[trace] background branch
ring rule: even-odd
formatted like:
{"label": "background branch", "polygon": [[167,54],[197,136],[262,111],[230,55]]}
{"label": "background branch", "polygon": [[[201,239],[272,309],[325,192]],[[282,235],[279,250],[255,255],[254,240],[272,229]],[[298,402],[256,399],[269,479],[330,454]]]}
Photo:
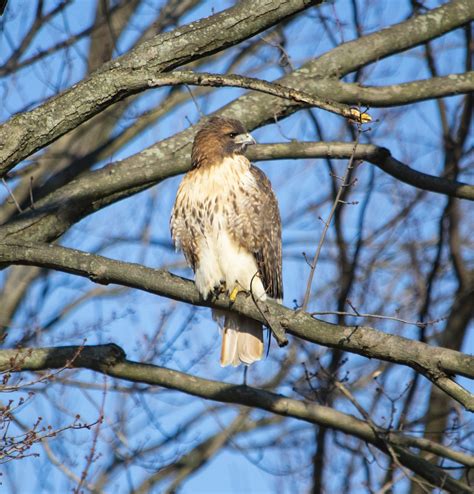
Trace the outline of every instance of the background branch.
{"label": "background branch", "polygon": [[[234,7],[224,12],[182,28],[178,33],[167,33],[159,35],[111,63],[106,64],[91,76],[32,111],[14,117],[0,127],[0,141],[4,143],[0,150],[0,177],[22,160],[123,98],[147,87],[141,84],[136,88],[129,88],[126,81],[129,74],[144,67],[148,70],[154,70],[157,74],[211,54],[237,43],[268,28],[284,19],[318,3],[316,0],[293,0],[282,2],[276,6],[260,0],[252,1],[244,0]],[[222,31],[226,33],[225,40],[219,36]]]}
{"label": "background branch", "polygon": [[[6,263],[38,265],[88,278],[94,282],[104,284],[115,283],[193,304],[210,307],[230,309],[265,323],[261,313],[251,300],[241,295],[234,304],[230,304],[228,298],[222,295],[212,304],[201,299],[194,283],[164,271],[147,268],[138,264],[126,263],[58,246],[33,244],[28,245],[14,244],[0,244],[0,262]],[[461,353],[383,333],[367,327],[343,327],[318,320],[305,313],[292,311],[278,304],[271,304],[273,314],[290,333],[311,342],[363,355],[370,358],[376,358],[409,366],[415,368],[436,383],[443,373],[461,375],[474,378],[474,358]],[[456,389],[450,396],[459,401],[469,410],[474,410],[474,397],[464,390]]]}
{"label": "background branch", "polygon": [[370,425],[350,415],[342,413],[330,408],[303,401],[296,400],[260,389],[204,379],[149,364],[141,364],[126,360],[123,350],[114,344],[87,347],[61,347],[15,350],[0,350],[0,369],[16,372],[23,370],[41,370],[74,367],[88,368],[117,378],[169,388],[206,399],[258,408],[273,413],[302,420],[334,429],[358,437],[387,453],[387,443],[397,446],[396,452],[400,462],[434,484],[442,487],[456,494],[470,492],[470,488],[461,482],[457,481],[441,470],[404,449],[402,445],[410,442],[397,435],[381,438]]}
{"label": "background branch", "polygon": [[[83,478],[92,492],[108,491],[118,485],[131,491],[187,489],[200,491],[210,481],[221,490],[273,489],[277,474],[278,490],[345,493],[410,489],[410,494],[423,494],[448,480],[451,491],[461,492],[474,481],[470,451],[473,361],[468,348],[474,313],[473,231],[469,201],[473,201],[473,123],[474,3],[468,0],[412,2],[412,13],[388,0],[340,0],[336,2],[241,2],[232,9],[200,0],[91,0],[88,6],[69,0],[31,0],[31,10],[10,2],[0,21],[0,120],[0,155],[20,164],[4,176],[6,188],[0,188],[0,320],[4,370],[0,420],[5,426],[0,455],[9,460],[6,480],[13,491],[31,490],[31,479],[22,475],[25,467],[35,473],[34,492],[69,491]],[[238,118],[262,145],[248,148],[253,161],[288,160],[283,163],[259,163],[273,184],[283,220],[283,264],[286,307],[272,302],[258,307],[242,294],[231,308],[224,295],[211,304],[201,300],[192,282],[169,272],[190,276],[181,255],[171,248],[168,219],[180,174],[189,170],[191,143],[202,120],[214,114]],[[253,388],[241,387],[239,370],[217,366],[218,340],[210,309],[199,306],[223,308],[261,320],[291,340],[285,349],[275,348],[247,374]],[[371,112],[372,124],[364,127],[354,159],[369,162],[350,171],[319,257],[316,292],[308,298],[308,313],[297,309],[309,271],[306,253],[313,251],[337,193],[355,137],[357,112]],[[355,434],[334,427],[323,416],[352,420],[379,440],[378,447]],[[20,365],[59,365],[57,372],[38,368],[33,376]],[[258,400],[287,407],[267,413]],[[315,417],[289,418],[284,413],[317,413]],[[222,391],[228,400],[209,405],[209,401]],[[228,464],[239,476],[222,475]],[[101,427],[86,428],[103,416]],[[46,449],[40,448],[41,437],[49,437]],[[107,376],[116,371],[124,381]],[[158,381],[144,384],[142,376]]]}
{"label": "background branch", "polygon": [[[367,161],[375,165],[382,170],[400,181],[421,189],[469,200],[474,200],[474,186],[440,177],[433,176],[413,169],[393,157],[388,149],[371,144],[358,144],[354,155],[355,159]],[[353,144],[340,142],[290,142],[292,143],[261,144],[251,147],[248,152],[249,159],[260,161],[280,159],[297,159],[324,158],[328,157],[336,159],[350,158],[353,150]]]}

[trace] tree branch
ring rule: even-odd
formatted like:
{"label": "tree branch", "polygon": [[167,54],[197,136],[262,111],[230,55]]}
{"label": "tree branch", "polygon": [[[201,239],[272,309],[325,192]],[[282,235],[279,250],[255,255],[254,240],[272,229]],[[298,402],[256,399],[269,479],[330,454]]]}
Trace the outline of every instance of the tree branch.
{"label": "tree branch", "polygon": [[355,71],[369,64],[419,45],[471,22],[474,18],[474,3],[470,0],[453,0],[439,7],[428,11],[421,15],[416,15],[403,22],[387,28],[342,44],[323,55],[315,61],[318,65],[325,77],[339,77]]}
{"label": "tree branch", "polygon": [[453,74],[441,77],[434,77],[429,79],[385,86],[368,86],[352,83],[345,83],[341,81],[334,82],[331,91],[335,99],[341,103],[353,104],[356,102],[363,106],[376,107],[388,107],[411,104],[416,102],[473,92],[474,90],[474,71],[470,71],[462,74]]}
{"label": "tree branch", "polygon": [[[51,194],[35,204],[37,209],[19,217],[0,228],[0,238],[49,242],[61,236],[71,225],[95,211],[148,188],[164,179],[186,171],[189,167],[190,144],[197,129],[193,126],[128,158],[82,176]],[[344,75],[361,63],[370,63],[381,57],[390,55],[392,49],[396,53],[439,36],[468,22],[474,15],[474,3],[464,0],[456,0],[431,11],[381,31],[342,45],[315,60],[311,61],[279,81],[283,86],[301,89],[310,94],[325,94],[319,87],[327,83],[325,77],[336,76],[332,73],[337,69],[337,74]],[[239,118],[250,130],[289,115],[301,107],[301,103],[260,93],[250,93],[231,103],[219,113],[226,116]],[[13,142],[9,135],[8,142]],[[32,139],[36,139],[34,132]]]}
{"label": "tree branch", "polygon": [[372,427],[364,421],[331,408],[315,404],[308,401],[298,400],[264,390],[243,385],[238,385],[204,379],[177,371],[149,364],[142,364],[125,359],[125,352],[115,344],[92,346],[76,346],[12,350],[0,350],[0,370],[12,372],[67,368],[86,368],[129,381],[156,385],[206,399],[261,409],[275,414],[294,418],[333,429],[356,437],[373,445],[388,455],[388,445],[397,453],[400,462],[428,481],[453,493],[470,493],[469,487],[451,477],[442,470],[404,448],[411,440],[400,434],[390,434],[388,430],[385,437],[380,437]]}
{"label": "tree branch", "polygon": [[[396,179],[420,189],[469,200],[474,200],[474,186],[460,182],[427,174],[413,169],[394,158],[388,149],[370,144],[358,144],[354,158],[367,161],[373,164]],[[354,144],[341,142],[292,142],[288,143],[269,144],[252,146],[248,152],[249,158],[258,161],[281,159],[324,158],[330,157],[337,159],[351,158]]]}
{"label": "tree branch", "polygon": [[4,176],[7,171],[29,155],[47,145],[89,119],[114,103],[146,88],[147,83],[129,87],[130,79],[136,83],[133,73],[142,69],[153,71],[157,74],[212,54],[242,41],[321,1],[322,0],[292,0],[269,3],[263,0],[243,0],[234,7],[215,15],[181,27],[171,32],[158,35],[151,40],[143,43],[128,53],[104,65],[89,77],[33,110],[13,117],[0,128],[0,176]]}
{"label": "tree branch", "polygon": [[[215,74],[203,72],[181,71],[170,72],[163,75],[155,76],[147,70],[133,77],[137,79],[137,84],[143,84],[143,79],[147,79],[146,84],[151,87],[182,85],[183,84],[200,86],[221,87],[235,87],[253,90],[294,101],[305,106],[310,106],[319,108],[359,122],[358,110],[344,105],[315,97],[308,93],[273,82],[269,82],[261,79],[232,74]],[[361,120],[364,122],[370,120]]]}
{"label": "tree branch", "polygon": [[2,16],[6,8],[8,0],[0,0],[0,16]]}
{"label": "tree branch", "polygon": [[[63,247],[53,245],[0,243],[0,263],[36,265],[88,278],[96,283],[105,284],[114,283],[138,289],[195,305],[231,310],[265,323],[264,317],[250,298],[240,295],[234,304],[230,303],[228,298],[222,295],[214,302],[204,301],[199,295],[194,283],[163,270],[151,269],[138,264],[121,262]],[[436,384],[439,379],[454,374],[474,378],[474,357],[456,351],[434,346],[397,336],[386,334],[368,327],[337,325],[318,320],[303,312],[296,312],[276,303],[268,303],[274,317],[278,318],[282,326],[290,333],[307,341],[361,355],[370,358],[375,358],[412,367]],[[460,386],[450,387],[443,382],[445,391],[468,410],[474,411],[474,397]]]}

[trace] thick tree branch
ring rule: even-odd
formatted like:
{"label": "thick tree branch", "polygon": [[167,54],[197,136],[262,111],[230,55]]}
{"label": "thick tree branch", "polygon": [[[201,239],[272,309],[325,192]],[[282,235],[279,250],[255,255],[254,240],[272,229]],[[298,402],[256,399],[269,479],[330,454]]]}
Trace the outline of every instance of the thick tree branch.
{"label": "thick tree branch", "polygon": [[[469,487],[454,479],[437,467],[410,452],[405,446],[422,446],[417,439],[376,429],[364,421],[331,408],[315,404],[308,401],[298,400],[253,387],[232,384],[204,379],[177,371],[149,364],[142,364],[126,360],[124,351],[115,344],[92,346],[77,346],[12,350],[0,350],[0,371],[15,372],[29,370],[33,371],[68,368],[86,368],[129,381],[156,385],[206,399],[257,408],[279,415],[294,418],[333,429],[356,437],[373,445],[387,454],[389,445],[398,456],[398,461],[428,481],[453,493],[470,493]],[[457,459],[470,460],[462,455]],[[436,447],[430,443],[431,450]],[[444,452],[449,448],[442,447]]]}
{"label": "thick tree branch", "polygon": [[[147,268],[141,265],[117,261],[67,248],[52,245],[30,244],[0,244],[0,263],[35,265],[70,273],[88,278],[97,283],[105,284],[114,283],[138,289],[195,305],[232,310],[265,323],[264,317],[250,298],[240,295],[231,307],[227,297],[221,296],[215,302],[203,301],[200,297],[194,283],[163,270]],[[448,379],[452,373],[474,378],[474,357],[444,348],[429,345],[397,336],[386,334],[368,327],[334,325],[314,318],[304,312],[296,312],[276,303],[268,303],[273,318],[278,318],[282,326],[290,333],[307,341],[365,356],[369,358],[375,358],[412,367],[436,384],[439,379]],[[458,385],[450,387],[443,381],[445,391],[469,410],[474,411],[474,397]]]}
{"label": "thick tree branch", "polygon": [[[368,161],[400,181],[421,189],[469,200],[474,200],[474,186],[460,182],[427,174],[413,169],[402,163],[393,157],[388,149],[370,144],[358,144],[354,157],[358,159]],[[341,142],[323,142],[319,143],[309,142],[293,142],[289,143],[281,143],[252,146],[248,152],[249,159],[260,161],[279,159],[324,158],[330,157],[336,159],[350,158],[353,152],[353,144]]]}
{"label": "thick tree branch", "polygon": [[[343,14],[349,23],[346,27],[352,28],[350,36],[356,33],[357,41],[345,43],[317,58],[300,65],[300,59],[296,63],[300,70],[294,70],[294,61],[290,59],[296,43],[289,37],[285,26],[279,23],[274,31],[247,40],[241,47],[235,47],[222,59],[222,52],[220,50],[215,56],[207,56],[196,61],[209,63],[220,60],[227,68],[226,73],[240,73],[224,61],[230,58],[247,60],[246,54],[259,55],[262,45],[264,58],[256,70],[267,70],[268,55],[274,68],[287,75],[274,84],[252,78],[242,79],[240,76],[205,74],[200,81],[201,74],[177,71],[179,65],[161,72],[151,64],[127,71],[125,65],[110,71],[111,76],[120,77],[119,83],[126,89],[118,97],[127,98],[101,111],[99,114],[75,128],[43,150],[46,152],[31,157],[31,164],[23,163],[10,175],[5,176],[12,179],[11,187],[20,182],[14,178],[23,173],[20,177],[23,195],[14,194],[24,213],[20,213],[6,200],[4,221],[0,221],[0,270],[11,262],[13,264],[6,274],[7,285],[0,299],[11,300],[8,308],[0,301],[0,331],[3,317],[6,309],[11,315],[18,301],[20,291],[25,295],[28,281],[23,279],[24,274],[32,272],[50,273],[49,268],[86,277],[98,283],[119,283],[117,290],[130,290],[127,286],[121,288],[122,284],[168,297],[171,290],[176,292],[176,300],[211,306],[199,299],[193,283],[160,270],[151,270],[139,265],[109,264],[107,259],[67,250],[64,253],[46,245],[66,232],[70,226],[102,208],[133,195],[189,168],[189,153],[196,127],[192,126],[183,132],[178,132],[185,127],[184,118],[165,119],[166,135],[172,136],[125,160],[109,163],[114,158],[109,153],[105,167],[92,152],[92,145],[102,152],[120,145],[124,137],[131,134],[131,126],[119,138],[107,143],[107,137],[115,137],[122,127],[136,118],[137,112],[123,113],[123,109],[150,87],[184,84],[208,85],[209,87],[189,90],[198,111],[188,116],[194,123],[201,108],[207,113],[207,98],[201,101],[202,95],[208,89],[227,85],[251,90],[216,113],[240,119],[249,130],[270,123],[277,133],[281,119],[308,106],[323,106],[328,103],[337,110],[347,104],[358,108],[405,105],[432,98],[441,98],[473,89],[472,65],[458,70],[466,73],[446,77],[433,77],[434,79],[375,87],[363,86],[342,81],[363,82],[367,84],[379,84],[382,81],[369,78],[380,70],[370,71],[369,63],[374,69],[389,67],[391,61],[397,66],[400,56],[394,56],[381,64],[378,61],[393,54],[424,42],[419,40],[433,39],[458,25],[461,17],[473,17],[470,0],[449,0],[442,7],[428,12],[428,8],[419,8],[423,15],[408,19],[397,26],[386,27],[392,20],[384,19],[380,25],[372,26],[370,32],[377,31],[375,34],[366,36],[362,34],[367,28],[358,19],[357,9],[361,7],[360,1],[347,0],[349,10]],[[453,492],[463,492],[469,488],[461,482],[469,483],[470,473],[474,472],[473,458],[463,453],[463,446],[469,437],[462,433],[462,426],[458,435],[453,436],[450,444],[460,452],[445,446],[441,436],[450,434],[453,428],[450,423],[442,420],[428,424],[430,416],[440,416],[453,405],[450,395],[468,409],[474,407],[473,398],[454,378],[455,369],[460,369],[460,374],[472,376],[474,373],[473,360],[460,352],[449,352],[449,350],[462,350],[451,346],[448,319],[444,326],[444,333],[436,332],[440,338],[429,338],[431,345],[419,345],[409,339],[395,338],[390,334],[359,326],[345,327],[346,321],[340,316],[336,326],[311,318],[309,314],[295,312],[270,303],[257,312],[251,301],[242,295],[230,309],[263,320],[261,313],[268,310],[280,326],[288,328],[289,333],[307,341],[299,341],[295,337],[286,335],[293,340],[288,352],[275,350],[277,354],[272,357],[283,358],[285,365],[281,366],[280,374],[291,368],[296,354],[306,356],[309,373],[295,383],[295,392],[287,393],[289,399],[293,398],[298,402],[303,397],[310,404],[325,404],[328,411],[332,407],[332,394],[341,403],[341,410],[347,412],[345,398],[339,396],[337,389],[333,389],[322,380],[318,365],[314,368],[315,359],[325,347],[318,346],[318,343],[333,348],[335,354],[341,354],[352,346],[352,352],[365,357],[361,359],[371,366],[367,358],[377,358],[372,361],[373,372],[382,373],[380,385],[387,386],[388,396],[378,389],[371,394],[364,387],[376,374],[365,374],[354,382],[353,389],[363,393],[365,406],[359,412],[351,412],[367,425],[370,426],[375,437],[380,440],[380,449],[387,455],[381,458],[381,463],[372,464],[358,449],[366,440],[361,438],[344,438],[338,432],[333,435],[336,442],[330,448],[345,449],[345,445],[353,453],[348,461],[344,463],[342,475],[337,484],[342,490],[350,490],[357,468],[364,465],[368,490],[388,489],[405,476],[412,477],[407,467],[412,465],[413,471],[421,473],[414,476],[423,491],[431,488],[430,481],[443,490],[446,480],[448,480],[448,489]],[[449,235],[447,221],[441,225],[446,234],[438,239],[430,229],[425,229],[423,219],[411,206],[423,198],[433,202],[432,207],[438,207],[436,200],[444,198],[423,192],[432,190],[456,198],[474,199],[473,186],[461,183],[458,180],[470,181],[468,168],[461,166],[459,175],[455,172],[437,173],[435,164],[421,160],[419,166],[410,159],[405,160],[407,166],[399,162],[386,150],[380,147],[366,149],[366,155],[358,158],[371,162],[397,179],[385,177],[392,184],[397,185],[403,195],[403,191],[417,196],[394,217],[387,217],[381,226],[378,218],[369,216],[369,220],[378,223],[374,235],[364,235],[364,213],[354,215],[358,217],[355,226],[343,223],[337,228],[337,245],[344,254],[345,237],[354,238],[353,231],[356,226],[362,253],[366,247],[370,260],[363,265],[360,290],[356,290],[348,303],[364,312],[383,312],[383,305],[392,301],[393,289],[398,290],[400,284],[396,281],[405,277],[408,259],[409,278],[412,280],[400,294],[407,300],[416,301],[425,291],[425,272],[439,241],[440,266],[436,274],[433,303],[427,308],[426,317],[417,319],[428,324],[441,317],[444,320],[447,312],[436,303],[436,296],[441,296],[444,308],[450,304],[449,314],[464,315],[472,308],[472,301],[456,297],[452,303],[455,289],[450,285],[452,293],[448,293],[444,283],[453,274],[445,267],[450,265],[450,245],[445,238]],[[184,424],[178,424],[175,431],[160,430],[161,419],[154,418],[151,410],[147,410],[146,385],[132,384],[133,382],[140,383],[138,372],[153,379],[157,376],[154,366],[138,368],[139,363],[126,361],[122,350],[112,345],[92,351],[95,355],[92,363],[86,359],[89,347],[58,348],[63,357],[53,362],[55,349],[38,349],[48,351],[48,363],[59,366],[58,368],[75,367],[76,360],[86,369],[101,366],[100,373],[119,372],[118,365],[132,364],[123,369],[123,379],[129,379],[130,383],[110,387],[103,375],[86,372],[87,376],[105,382],[94,389],[107,393],[107,389],[122,389],[131,400],[135,387],[143,397],[142,415],[149,419],[149,426],[156,426],[162,447],[153,451],[122,442],[122,436],[118,435],[127,429],[127,413],[119,414],[119,422],[113,426],[116,433],[109,449],[111,463],[119,458],[124,461],[119,467],[118,475],[124,468],[152,460],[153,464],[160,467],[153,469],[148,480],[165,475],[166,461],[156,461],[156,450],[174,453]],[[303,417],[297,422],[285,420],[286,415],[268,415],[257,408],[255,412],[265,418],[285,420],[285,425],[274,432],[276,438],[274,443],[272,433],[270,439],[265,439],[256,443],[251,438],[243,444],[242,453],[254,459],[256,451],[262,451],[263,448],[293,448],[303,451],[305,447],[317,446],[317,453],[321,458],[321,472],[315,467],[316,476],[321,479],[321,490],[325,489],[323,470],[326,470],[332,453],[319,440],[315,446],[313,437],[308,435],[309,430],[324,430],[327,425],[324,422],[310,422],[315,425],[308,425]],[[462,124],[471,120],[468,106],[469,97],[466,97],[464,109],[458,108],[450,117],[449,111],[445,115],[444,135],[440,134],[439,144],[449,154],[462,161],[468,152],[456,138],[462,130],[469,127]],[[466,46],[460,46],[460,29],[446,36],[445,48],[455,42],[454,51],[440,50],[433,54],[433,66],[444,66],[447,59],[459,65],[459,57],[465,48],[467,57],[472,59],[472,38],[466,37]],[[416,413],[416,405],[420,401],[415,399],[420,389],[416,384],[429,387],[429,381],[425,381],[423,375],[438,386],[432,386],[438,398],[434,405],[427,407],[427,416],[420,419]],[[330,199],[330,191],[321,192],[313,196],[288,217],[290,222],[301,216],[297,212],[319,210]],[[180,458],[180,453],[172,454],[172,458],[184,461],[184,468],[179,463],[176,469],[178,475],[186,475],[192,472],[192,467],[199,465],[199,458],[206,458],[205,452],[198,445],[197,456],[192,452]],[[408,392],[401,395],[390,393],[393,373],[410,372],[416,377],[407,384]],[[174,317],[164,313],[151,338],[159,338],[163,331],[173,333],[171,336],[173,342],[193,316],[187,317],[176,328],[166,326],[166,318]],[[149,216],[156,210],[154,196],[149,194],[151,199],[143,210],[143,242],[152,246],[161,241],[148,234]],[[2,354],[0,349],[0,362],[4,356],[7,360],[6,367],[16,370],[23,360],[28,364],[28,358],[37,350],[27,349],[18,357],[17,351]],[[344,261],[344,256],[330,256],[330,261],[336,259],[335,271],[339,276],[341,291],[344,291],[345,281],[350,276],[349,258]],[[372,164],[364,164],[362,170],[365,177],[369,179],[368,193],[364,197],[366,204],[374,198],[370,194],[372,186],[385,176],[375,172]],[[325,35],[330,37],[331,46],[337,46],[343,38],[343,32],[334,34],[333,22],[322,14],[318,17],[326,29]],[[13,324],[10,316],[3,323],[8,326],[9,342],[13,337],[15,345],[21,348],[26,345],[15,344],[25,339],[19,334],[17,337],[13,334],[25,318],[23,313],[17,313],[17,324]],[[98,253],[117,241],[131,246],[139,241],[138,236],[113,236],[108,238],[94,251]],[[398,132],[396,112],[382,112],[386,121],[379,130],[392,136]],[[390,238],[384,234],[401,219],[410,222],[411,228],[403,230],[403,235]],[[234,396],[210,409],[220,408],[228,419],[239,405]],[[430,441],[409,435],[408,423],[411,426],[425,422]],[[290,145],[309,146],[310,155],[301,158],[311,158],[310,168],[319,167],[320,162],[312,159],[320,150],[317,147],[326,143],[290,143]],[[182,4],[197,3],[201,0],[166,0],[162,11],[169,10],[173,16]],[[379,290],[377,272],[386,272],[388,258],[392,275],[389,280],[390,286]],[[343,147],[346,143],[328,143],[331,153],[324,156],[347,159]],[[176,376],[176,384],[185,387],[188,377],[196,384],[206,386],[206,381],[184,374]],[[263,159],[280,159],[265,153],[271,150],[265,146],[251,148],[253,159],[258,160],[258,153],[263,153]],[[49,296],[49,285],[47,276],[41,284],[37,306]],[[384,409],[385,420],[381,421],[382,427],[378,427],[376,418],[372,421],[371,411]],[[404,262],[397,262],[398,257],[389,255],[394,252],[394,242],[403,250]],[[373,476],[377,466],[387,471],[385,481]],[[422,48],[406,54],[406,58],[417,57],[420,61],[424,55]],[[113,482],[115,474],[105,466],[104,477],[108,483]],[[113,53],[109,50],[94,66],[101,72],[101,65]],[[194,403],[189,396],[172,393],[178,401]],[[464,468],[440,463],[442,457],[468,467]],[[37,376],[40,381],[58,373],[39,371]],[[148,385],[149,392],[159,394],[164,390],[155,384]],[[259,386],[268,391],[275,391],[273,396],[278,397],[279,386]],[[450,484],[450,479],[446,479],[442,470],[458,479],[459,485]],[[155,96],[162,95],[168,105],[168,95],[175,92],[162,89]],[[152,349],[136,360],[151,362]],[[331,289],[321,292],[330,305],[334,303],[331,297]],[[408,404],[401,414],[394,412],[400,401]],[[228,299],[221,297],[216,303],[219,307],[227,307]],[[380,132],[377,132],[379,139],[374,143],[388,146],[393,152],[395,148],[380,139]],[[407,183],[425,190],[421,193],[398,182]],[[116,39],[115,28],[112,25],[109,33],[113,44]],[[129,376],[132,366],[138,374],[136,382]],[[417,339],[423,342],[427,341],[425,338],[425,326]],[[107,9],[107,3],[99,0],[98,9]],[[373,142],[375,134],[366,134],[366,142]],[[142,0],[130,0],[125,3],[127,8],[133,3],[142,3]],[[309,112],[313,115],[330,118],[320,111]],[[67,283],[72,278],[64,274],[58,278]],[[439,99],[435,103],[446,110],[445,101]],[[346,122],[346,132],[350,134],[355,128]],[[193,63],[183,65],[188,70],[197,70]],[[423,146],[433,146],[433,139],[423,141]],[[180,437],[193,437],[192,428]],[[107,48],[97,41],[98,55],[102,53],[101,48]],[[282,157],[289,150],[273,150]],[[348,196],[346,202],[341,203],[341,209],[352,202]],[[449,103],[458,106],[456,102],[463,98],[452,98]],[[372,310],[359,307],[368,301]],[[86,280],[79,282],[92,288],[100,285],[88,284]],[[34,330],[25,319],[27,333]],[[338,178],[334,172],[332,182],[337,187]],[[459,203],[462,212],[469,206],[466,203]],[[274,57],[280,57],[281,67],[277,67]],[[352,317],[351,324],[365,323]],[[433,105],[425,103],[415,108],[427,108]],[[351,2],[354,10],[354,19],[350,19]],[[309,16],[303,18],[303,25],[308,26]],[[470,24],[465,26],[465,30],[473,35]],[[73,383],[88,389],[88,383]],[[371,246],[371,239],[377,237],[380,240]],[[136,92],[135,96],[127,97],[127,91]],[[176,28],[178,40],[181,34],[181,27]],[[162,374],[162,380],[169,383],[168,376]],[[464,238],[455,238],[455,241],[467,243]],[[12,381],[13,384],[24,377],[18,376]],[[393,406],[387,417],[385,408]],[[161,136],[164,127],[157,123]],[[378,456],[371,444],[366,445]],[[346,303],[347,296],[337,301]],[[187,307],[194,314],[196,307]],[[103,96],[98,88],[99,102]],[[360,63],[355,73],[348,75]],[[32,130],[31,140],[37,139]],[[186,110],[178,112],[183,118]],[[119,122],[115,115],[123,115]],[[420,463],[419,459],[434,463]],[[166,478],[168,489],[171,478]],[[38,128],[46,122],[37,122]],[[461,410],[460,420],[466,414]],[[158,35],[156,29],[150,37]],[[80,360],[80,354],[84,351],[84,358]],[[145,484],[144,491],[152,487]],[[402,80],[413,80],[417,77],[406,78]],[[187,443],[186,451],[193,446]],[[221,41],[227,36],[222,32]],[[5,380],[11,375],[6,371]],[[297,131],[292,137],[298,139]],[[422,170],[427,173],[418,173],[416,170]],[[438,174],[435,178],[427,174]],[[295,410],[288,406],[291,414]],[[164,267],[158,262],[152,264]],[[122,382],[111,378],[117,384]],[[221,424],[223,430],[228,424]],[[338,372],[337,365],[332,371]],[[19,44],[13,40],[12,46]],[[198,309],[207,313],[208,309]],[[149,17],[146,22],[152,25]],[[3,142],[0,141],[0,154]],[[91,162],[98,166],[90,167]],[[464,347],[467,354],[470,348]],[[177,464],[170,465],[173,470]],[[351,257],[349,250],[346,257]],[[398,367],[406,364],[407,368]],[[276,163],[271,166],[282,166]],[[332,486],[334,478],[328,486]],[[285,156],[286,159],[295,157]],[[372,322],[377,327],[378,323]]]}
{"label": "thick tree branch", "polygon": [[[172,139],[160,143],[160,151],[151,152],[145,151],[121,162],[112,164],[100,170],[89,173],[70,183],[35,204],[35,209],[21,215],[0,228],[0,237],[12,241],[23,239],[45,241],[54,240],[60,236],[74,223],[83,217],[117,200],[131,195],[153,184],[154,182],[185,171],[189,168],[189,137],[182,144],[183,139],[196,129],[192,128],[181,133],[179,140]],[[370,162],[400,181],[421,189],[474,201],[474,186],[468,184],[430,175],[414,170],[392,157],[389,150],[374,145],[360,144],[357,149],[355,157]],[[259,145],[251,147],[248,152],[250,159],[263,161],[278,159],[311,158],[347,158],[351,156],[353,144],[338,142],[293,142],[267,145]],[[147,163],[152,155],[160,159],[160,165],[152,167]]]}
{"label": "thick tree branch", "polygon": [[232,46],[319,2],[318,0],[290,0],[275,2],[269,2],[262,0],[243,0],[234,7],[208,18],[197,21],[168,33],[161,34],[142,44],[130,52],[106,64],[90,76],[32,111],[15,116],[0,127],[0,176],[4,176],[7,171],[35,151],[45,146],[118,101],[145,88],[142,83],[139,87],[129,87],[129,77],[136,83],[133,73],[145,68],[158,74]]}
{"label": "thick tree branch", "polygon": [[470,71],[462,74],[453,74],[441,77],[434,77],[429,79],[385,86],[366,86],[359,84],[346,83],[338,81],[331,87],[331,91],[335,99],[341,103],[346,103],[353,104],[356,102],[363,106],[376,107],[390,107],[400,105],[405,105],[423,101],[461,94],[469,93],[474,91],[474,71]]}
{"label": "thick tree branch", "polygon": [[343,44],[326,53],[316,61],[325,77],[340,77],[386,57],[402,52],[462,26],[474,20],[474,3],[470,0],[453,0],[437,8],[430,10],[422,15],[415,15],[406,21]]}
{"label": "thick tree branch", "polygon": [[[131,157],[99,170],[88,173],[51,194],[36,204],[36,210],[20,217],[0,228],[0,238],[36,240],[49,242],[59,237],[73,224],[88,215],[108,205],[146,189],[166,178],[186,171],[189,167],[190,145],[197,127],[191,127]],[[342,76],[351,71],[360,62],[369,63],[376,60],[378,56],[388,56],[391,52],[392,42],[396,52],[427,41],[464,24],[474,16],[474,6],[470,1],[458,0],[447,4],[424,15],[418,16],[379,32],[342,45],[321,57],[306,64],[300,69],[286,76],[278,82],[285,86],[303,90],[307,93],[327,96],[320,87],[328,84],[326,78],[337,65]],[[239,118],[250,130],[288,115],[301,108],[301,103],[260,93],[250,93],[233,102],[219,113],[227,116]]]}

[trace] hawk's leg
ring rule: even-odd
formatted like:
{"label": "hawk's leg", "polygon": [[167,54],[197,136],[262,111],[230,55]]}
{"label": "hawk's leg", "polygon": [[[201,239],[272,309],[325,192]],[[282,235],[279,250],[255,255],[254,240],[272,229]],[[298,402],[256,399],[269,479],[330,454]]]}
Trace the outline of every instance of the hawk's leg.
{"label": "hawk's leg", "polygon": [[236,300],[239,293],[244,293],[248,296],[250,294],[249,290],[248,290],[241,286],[237,280],[236,284],[232,290],[229,295],[229,297],[231,304],[235,303]]}
{"label": "hawk's leg", "polygon": [[234,303],[236,299],[239,292],[242,291],[241,287],[238,285],[236,285],[232,291],[229,296],[231,303]]}

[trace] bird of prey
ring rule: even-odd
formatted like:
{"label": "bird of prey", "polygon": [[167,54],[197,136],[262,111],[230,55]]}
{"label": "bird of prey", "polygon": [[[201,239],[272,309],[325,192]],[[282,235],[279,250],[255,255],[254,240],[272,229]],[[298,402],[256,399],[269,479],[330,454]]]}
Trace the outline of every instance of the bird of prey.
{"label": "bird of prey", "polygon": [[[281,222],[277,200],[266,175],[258,168],[251,164],[244,154],[246,147],[256,142],[240,122],[231,118],[211,117],[195,135],[192,151],[192,166],[180,184],[170,221],[171,234],[177,248],[181,248],[188,263],[195,273],[195,283],[201,296],[206,299],[224,290],[230,295],[230,300],[234,301],[239,291],[251,293],[254,298],[265,300],[267,295],[281,302],[283,295],[282,280]],[[213,310],[214,319],[223,321],[223,333],[221,355],[221,366],[245,364],[249,365],[262,358],[264,348],[262,324],[249,318],[227,311]]]}

